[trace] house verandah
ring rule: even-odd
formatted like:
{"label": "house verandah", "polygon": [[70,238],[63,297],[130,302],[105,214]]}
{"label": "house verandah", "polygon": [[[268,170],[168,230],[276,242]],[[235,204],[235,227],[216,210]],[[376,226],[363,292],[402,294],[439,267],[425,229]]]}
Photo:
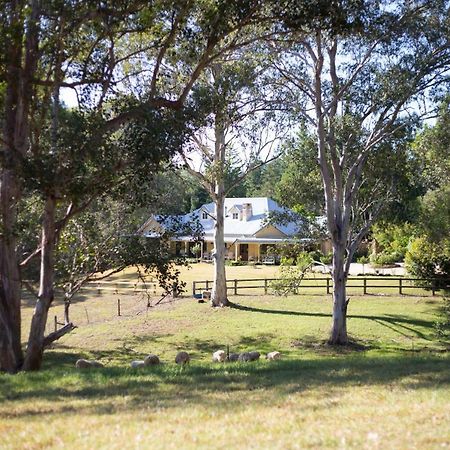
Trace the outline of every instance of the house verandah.
{"label": "house verandah", "polygon": [[[296,216],[293,212],[279,205],[272,199],[265,197],[255,198],[226,198],[224,208],[224,243],[226,250],[226,258],[230,260],[274,263],[278,253],[275,248],[284,245],[302,243],[306,246],[311,244],[311,239],[305,237],[309,234],[305,232],[306,222],[303,218],[299,217],[294,221],[291,217]],[[177,222],[183,224],[198,223],[203,233],[195,238],[188,233],[174,237],[170,244],[170,251],[176,255],[211,260],[214,253],[214,236],[216,212],[214,203],[207,203],[191,213],[176,217]],[[164,228],[164,224],[159,221],[158,217],[152,216],[137,231],[145,236],[154,236]],[[272,220],[276,216],[287,217],[290,219]],[[298,237],[303,235],[303,239]]]}
{"label": "house verandah", "polygon": [[[225,245],[226,250],[225,257],[228,260],[252,262],[274,263],[278,254],[276,250],[276,246],[297,243],[300,241],[293,239],[256,239],[242,237],[231,240],[226,238]],[[212,260],[214,249],[214,242],[206,240],[195,242],[186,237],[186,238],[171,242],[171,252],[176,255],[197,258],[206,261]]]}

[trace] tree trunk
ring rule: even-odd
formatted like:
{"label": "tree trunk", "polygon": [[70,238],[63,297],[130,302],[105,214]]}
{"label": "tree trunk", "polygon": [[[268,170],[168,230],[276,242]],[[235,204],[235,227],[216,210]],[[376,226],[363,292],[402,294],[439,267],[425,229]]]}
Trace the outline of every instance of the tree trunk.
{"label": "tree trunk", "polygon": [[214,279],[211,297],[211,306],[228,306],[229,302],[227,296],[226,274],[225,267],[225,254],[224,231],[224,207],[225,199],[223,190],[219,194],[215,203],[216,209],[216,219],[214,237],[214,243],[215,247],[214,252]]}
{"label": "tree trunk", "polygon": [[333,246],[333,263],[332,274],[334,287],[333,290],[333,314],[332,327],[329,340],[329,343],[335,345],[344,345],[348,343],[347,329],[346,325],[347,311],[346,288],[346,277],[344,268],[345,248],[345,244]]}
{"label": "tree trunk", "polygon": [[15,229],[16,215],[17,182],[11,170],[4,170],[0,182],[1,227],[0,242],[0,370],[13,373],[20,369],[23,361],[23,355],[21,347],[21,280],[19,267],[17,259]]}
{"label": "tree trunk", "polygon": [[26,354],[23,370],[40,370],[44,348],[44,336],[48,313],[54,297],[54,259],[55,237],[55,223],[56,201],[54,196],[50,194],[47,198],[45,203],[42,228],[41,253],[40,286],[37,301],[32,319]]}

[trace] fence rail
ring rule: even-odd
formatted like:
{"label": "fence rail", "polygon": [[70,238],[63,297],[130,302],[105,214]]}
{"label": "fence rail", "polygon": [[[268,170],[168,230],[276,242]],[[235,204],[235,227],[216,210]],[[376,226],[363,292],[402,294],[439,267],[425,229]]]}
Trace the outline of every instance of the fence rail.
{"label": "fence rail", "polygon": [[[405,277],[378,276],[376,277],[349,277],[347,283],[347,289],[361,289],[363,295],[376,294],[375,290],[390,289],[395,289],[401,295],[408,295],[404,292],[410,289],[420,289],[431,291],[433,296],[440,290],[446,290],[450,289],[450,279],[405,278]],[[227,280],[227,290],[232,292],[237,296],[240,290],[255,289],[262,289],[266,295],[272,290],[271,285],[272,282],[280,283],[280,279],[272,278],[260,278],[256,279],[241,279]],[[304,291],[311,289],[321,289],[328,294],[332,293],[333,283],[332,278],[326,277],[318,278],[304,278],[300,285],[294,285],[287,283],[284,287],[288,288],[291,287],[296,294],[309,293]],[[213,280],[192,281],[192,294],[195,296],[203,291],[208,291],[212,288]],[[387,281],[391,282],[388,284],[382,284]],[[356,280],[358,284],[353,284]]]}

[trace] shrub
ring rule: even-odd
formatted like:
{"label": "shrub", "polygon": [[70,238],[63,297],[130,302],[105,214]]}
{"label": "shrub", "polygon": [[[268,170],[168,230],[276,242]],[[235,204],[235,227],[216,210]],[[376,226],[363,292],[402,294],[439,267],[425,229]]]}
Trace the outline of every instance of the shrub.
{"label": "shrub", "polygon": [[436,243],[429,240],[425,235],[412,241],[406,254],[405,261],[407,270],[412,275],[421,278],[450,278],[450,238],[448,238]]}
{"label": "shrub", "polygon": [[226,263],[226,265],[231,266],[243,266],[247,265],[247,263],[246,261],[236,260],[238,261],[232,260],[227,260]]}
{"label": "shrub", "polygon": [[393,252],[389,253],[385,252],[381,252],[383,253],[375,254],[371,255],[370,260],[374,265],[378,266],[382,266],[391,265],[396,263],[402,261],[403,258],[400,252]]}
{"label": "shrub", "polygon": [[368,264],[370,262],[370,258],[367,256],[360,256],[356,261],[361,264]]}
{"label": "shrub", "polygon": [[309,253],[305,252],[299,252],[295,261],[295,266],[292,258],[282,258],[278,279],[271,283],[271,287],[276,295],[286,295],[289,293],[296,293],[304,277],[307,270],[311,267],[312,259]]}
{"label": "shrub", "polygon": [[320,261],[320,258],[323,257],[323,253],[319,250],[314,250],[310,252],[309,253],[309,254],[312,260],[315,261]]}
{"label": "shrub", "polygon": [[[417,231],[415,226],[409,223],[398,225],[382,223],[383,224],[378,224],[373,227],[373,236],[382,248],[382,254],[395,255],[393,254],[399,255],[398,259],[394,258],[395,262],[402,261],[406,253],[409,243],[416,232]],[[386,257],[381,257],[387,259]]]}
{"label": "shrub", "polygon": [[322,262],[324,264],[331,264],[332,262],[332,257],[333,257],[332,253],[327,253],[329,254],[325,254],[320,257],[320,262]]}
{"label": "shrub", "polygon": [[434,328],[437,338],[447,343],[450,339],[450,297],[444,297],[443,302],[443,306],[441,310],[440,318],[434,322]]}

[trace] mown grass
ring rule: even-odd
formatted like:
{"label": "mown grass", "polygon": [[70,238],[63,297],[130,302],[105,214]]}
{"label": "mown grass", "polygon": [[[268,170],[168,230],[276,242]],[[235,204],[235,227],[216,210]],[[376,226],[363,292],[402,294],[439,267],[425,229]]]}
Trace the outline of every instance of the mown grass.
{"label": "mown grass", "polygon": [[[349,307],[349,332],[359,345],[349,349],[331,348],[324,343],[330,324],[331,303],[328,297],[293,296],[282,298],[271,296],[231,296],[236,307],[213,309],[189,298],[147,309],[144,300],[130,295],[122,298],[122,317],[116,315],[117,296],[111,294],[92,297],[81,297],[72,305],[72,317],[80,328],[65,337],[46,353],[44,368],[41,372],[0,376],[0,448],[122,448],[180,449],[243,448],[278,449],[305,448],[429,449],[450,446],[450,404],[448,343],[437,340],[434,326],[443,302],[440,298],[352,296]],[[262,352],[281,350],[284,360],[268,362],[212,364],[210,352],[228,345],[231,351],[258,350]],[[131,370],[128,363],[150,352],[158,353],[164,363],[159,367]],[[107,366],[103,369],[81,372],[75,370],[74,363],[79,356],[99,359]],[[173,363],[174,356],[182,348],[192,355],[191,365],[183,369]]]}

